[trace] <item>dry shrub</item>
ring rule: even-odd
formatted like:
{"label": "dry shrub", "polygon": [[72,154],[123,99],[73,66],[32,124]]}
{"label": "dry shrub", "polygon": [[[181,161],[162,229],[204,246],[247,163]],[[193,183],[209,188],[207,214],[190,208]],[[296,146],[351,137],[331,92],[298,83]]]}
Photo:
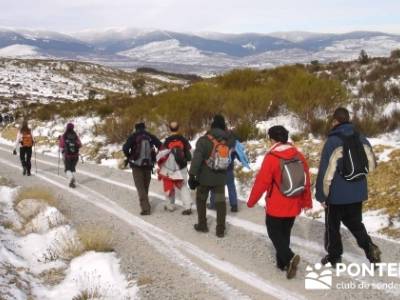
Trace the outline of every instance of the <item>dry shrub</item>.
{"label": "dry shrub", "polygon": [[390,217],[396,217],[400,216],[400,203],[398,199],[400,198],[400,188],[398,183],[398,179],[400,176],[400,150],[395,150],[390,155],[390,161],[379,163],[377,169],[368,176],[369,190],[369,199],[365,204],[365,209],[372,210],[384,209],[388,213]]}
{"label": "dry shrub", "polygon": [[63,234],[58,236],[44,254],[42,260],[44,262],[48,262],[55,261],[59,259],[70,260],[83,254],[85,251],[84,247],[81,242],[77,239],[76,235]]}
{"label": "dry shrub", "polygon": [[104,228],[92,227],[84,227],[82,226],[77,230],[79,239],[86,251],[106,252],[110,252],[114,251],[113,244],[114,242],[111,231]]}
{"label": "dry shrub", "polygon": [[15,141],[18,133],[18,128],[12,127],[13,126],[9,126],[7,127],[1,131],[1,135],[2,137],[3,138],[10,141]]}
{"label": "dry shrub", "polygon": [[50,206],[57,207],[58,201],[58,200],[53,194],[50,189],[47,188],[42,186],[37,186],[33,187],[28,187],[20,189],[15,199],[14,203],[14,207],[18,205],[22,200],[29,199],[34,199],[39,200],[49,205]]}
{"label": "dry shrub", "polygon": [[39,276],[39,277],[42,281],[44,283],[48,285],[53,286],[57,285],[61,283],[65,277],[65,268],[51,268],[53,269],[46,270],[40,273]]}
{"label": "dry shrub", "polygon": [[104,298],[101,293],[99,287],[91,287],[79,292],[79,294],[73,297],[72,300],[82,300],[99,299],[104,299]]}

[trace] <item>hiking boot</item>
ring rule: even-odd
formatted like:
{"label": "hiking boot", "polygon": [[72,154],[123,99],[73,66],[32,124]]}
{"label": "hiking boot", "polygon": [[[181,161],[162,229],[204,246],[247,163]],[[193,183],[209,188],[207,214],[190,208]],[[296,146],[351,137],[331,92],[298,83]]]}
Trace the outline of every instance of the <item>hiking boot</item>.
{"label": "hiking boot", "polygon": [[31,176],[31,172],[28,168],[27,172],[27,176]]}
{"label": "hiking boot", "polygon": [[208,226],[206,225],[194,224],[194,228],[196,231],[205,233],[209,232]]}
{"label": "hiking boot", "polygon": [[192,213],[191,209],[187,209],[182,211],[182,215],[191,215]]}
{"label": "hiking boot", "polygon": [[367,251],[367,256],[368,260],[372,263],[380,263],[381,261],[381,255],[382,253],[378,246],[372,243],[370,243],[368,253]]}
{"label": "hiking boot", "polygon": [[176,209],[175,205],[171,204],[167,204],[164,206],[164,210],[171,212],[174,212]]}
{"label": "hiking boot", "polygon": [[70,181],[69,187],[72,188],[76,188],[75,180],[73,177]]}
{"label": "hiking boot", "polygon": [[231,208],[231,212],[238,212],[238,206],[236,205],[232,205]]}
{"label": "hiking boot", "polygon": [[337,258],[338,259],[333,259],[328,255],[327,255],[321,259],[321,264],[325,265],[324,266],[328,264],[329,263],[331,264],[332,268],[335,268],[337,263],[341,263],[342,262],[341,257]]}
{"label": "hiking boot", "polygon": [[297,272],[297,268],[300,261],[300,256],[296,254],[295,254],[291,260],[288,266],[287,265],[286,275],[287,279],[291,279],[295,277]]}
{"label": "hiking boot", "polygon": [[225,228],[220,226],[217,226],[216,229],[216,236],[220,238],[223,238],[225,234]]}
{"label": "hiking boot", "polygon": [[211,210],[216,210],[215,205],[212,205],[210,202],[208,205],[207,203],[207,208]]}
{"label": "hiking boot", "polygon": [[150,215],[151,214],[150,211],[142,211],[141,210],[140,215],[144,216],[145,215]]}
{"label": "hiking boot", "polygon": [[23,168],[23,176],[25,176],[27,172],[27,170],[24,166]]}

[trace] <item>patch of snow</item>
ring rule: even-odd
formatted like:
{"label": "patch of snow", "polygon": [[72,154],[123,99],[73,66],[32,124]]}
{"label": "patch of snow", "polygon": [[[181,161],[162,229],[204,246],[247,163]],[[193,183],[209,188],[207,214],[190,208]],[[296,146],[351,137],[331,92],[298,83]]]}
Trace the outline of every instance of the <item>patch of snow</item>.
{"label": "patch of snow", "polygon": [[138,290],[137,286],[132,282],[128,282],[122,274],[120,270],[120,260],[116,257],[115,253],[99,253],[91,251],[83,255],[72,260],[70,265],[66,273],[66,277],[60,284],[53,288],[49,289],[44,289],[36,293],[41,298],[64,300],[69,300],[77,296],[79,292],[86,291],[98,294],[103,299],[136,299]]}
{"label": "patch of snow", "polygon": [[291,113],[287,113],[289,114],[280,115],[271,118],[266,121],[264,121],[260,122],[256,125],[259,130],[267,135],[268,129],[273,126],[280,125],[284,126],[289,132],[289,136],[293,134],[301,133],[304,126],[303,122],[295,115]]}
{"label": "patch of snow", "polygon": [[[120,270],[120,262],[115,253],[86,252],[81,256],[74,258],[68,265],[68,260],[61,259],[63,251],[70,241],[79,242],[74,229],[69,225],[57,225],[57,220],[64,217],[56,208],[47,206],[32,219],[31,224],[35,223],[35,232],[23,236],[17,235],[12,229],[6,229],[0,224],[0,285],[1,293],[10,295],[11,299],[29,299],[33,296],[36,299],[48,300],[53,299],[70,300],[84,291],[95,292],[101,299],[137,299],[138,288],[134,281],[128,281]],[[13,206],[13,202],[18,189],[0,186],[0,215],[2,219],[19,221],[19,217]],[[39,276],[43,271],[49,271],[53,269],[60,269],[65,270],[66,277],[58,284],[51,286],[44,285]],[[36,209],[36,205],[25,205],[23,209]],[[52,220],[54,226],[49,226],[48,220]],[[28,199],[23,201],[31,202],[36,200]],[[12,280],[16,284],[9,284]],[[31,215],[27,211],[25,215]]]}
{"label": "patch of snow", "polygon": [[19,44],[13,44],[15,45],[8,46],[0,49],[0,57],[19,57],[19,58],[23,57],[27,58],[28,57],[34,57],[38,56],[37,48],[32,46]]}

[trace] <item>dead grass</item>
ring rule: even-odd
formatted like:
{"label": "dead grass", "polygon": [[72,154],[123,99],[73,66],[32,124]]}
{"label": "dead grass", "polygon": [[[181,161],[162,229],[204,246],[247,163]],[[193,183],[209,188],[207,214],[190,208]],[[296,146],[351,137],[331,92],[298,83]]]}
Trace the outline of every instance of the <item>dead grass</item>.
{"label": "dead grass", "polygon": [[398,180],[400,177],[400,150],[395,150],[390,155],[391,161],[379,163],[377,169],[368,176],[369,188],[369,199],[365,204],[365,210],[374,210],[383,209],[388,213],[390,217],[400,217],[400,186]]}
{"label": "dead grass", "polygon": [[84,227],[82,226],[77,229],[79,240],[83,245],[86,251],[109,252],[114,251],[113,245],[114,241],[111,231],[104,228],[92,227]]}
{"label": "dead grass", "polygon": [[15,187],[17,186],[10,180],[4,177],[1,177],[0,175],[0,186]]}
{"label": "dead grass", "polygon": [[1,131],[1,136],[5,139],[14,142],[16,139],[18,132],[18,128],[12,127],[13,126],[8,126]]}
{"label": "dead grass", "polygon": [[139,278],[137,280],[137,284],[139,287],[142,286],[149,285],[153,283],[154,281],[153,279],[147,276],[139,276]]}
{"label": "dead grass", "polygon": [[387,227],[380,230],[379,233],[390,237],[397,240],[400,240],[400,232],[399,228],[398,228]]}
{"label": "dead grass", "polygon": [[100,299],[104,299],[104,298],[101,293],[99,287],[91,287],[93,288],[88,288],[82,291],[77,295],[72,298],[72,300],[81,300]]}
{"label": "dead grass", "polygon": [[6,229],[13,230],[11,231],[16,231],[16,229],[15,225],[12,221],[8,220],[0,220],[0,225]]}
{"label": "dead grass", "polygon": [[58,200],[53,194],[50,189],[47,188],[42,186],[36,186],[34,187],[28,187],[20,189],[18,193],[14,202],[14,207],[23,200],[26,199],[35,199],[43,202],[49,205],[50,206],[57,207],[58,201]]}
{"label": "dead grass", "polygon": [[57,285],[61,283],[65,277],[65,268],[54,268],[52,269],[46,270],[40,273],[39,276],[43,283],[48,285],[53,286]]}
{"label": "dead grass", "polygon": [[41,261],[46,262],[56,261],[56,260],[60,259],[64,260],[69,261],[76,257],[78,257],[84,253],[85,249],[83,245],[78,238],[74,235],[63,234],[57,237],[52,244],[46,251],[43,255]]}

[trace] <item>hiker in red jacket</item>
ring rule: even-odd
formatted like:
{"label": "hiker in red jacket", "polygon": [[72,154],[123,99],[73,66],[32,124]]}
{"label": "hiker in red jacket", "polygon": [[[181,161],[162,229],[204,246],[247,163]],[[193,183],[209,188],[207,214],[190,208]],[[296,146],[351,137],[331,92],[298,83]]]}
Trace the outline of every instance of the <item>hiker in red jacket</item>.
{"label": "hiker in red jacket", "polygon": [[294,146],[288,142],[288,131],[282,126],[274,126],[269,129],[268,133],[272,146],[265,156],[262,166],[257,176],[248,201],[247,206],[251,208],[256,204],[266,191],[266,225],[268,234],[276,250],[277,267],[283,271],[285,270],[288,279],[295,277],[300,259],[299,255],[294,254],[290,248],[290,234],[296,217],[300,214],[302,209],[312,208],[309,168],[307,163],[302,153]]}

